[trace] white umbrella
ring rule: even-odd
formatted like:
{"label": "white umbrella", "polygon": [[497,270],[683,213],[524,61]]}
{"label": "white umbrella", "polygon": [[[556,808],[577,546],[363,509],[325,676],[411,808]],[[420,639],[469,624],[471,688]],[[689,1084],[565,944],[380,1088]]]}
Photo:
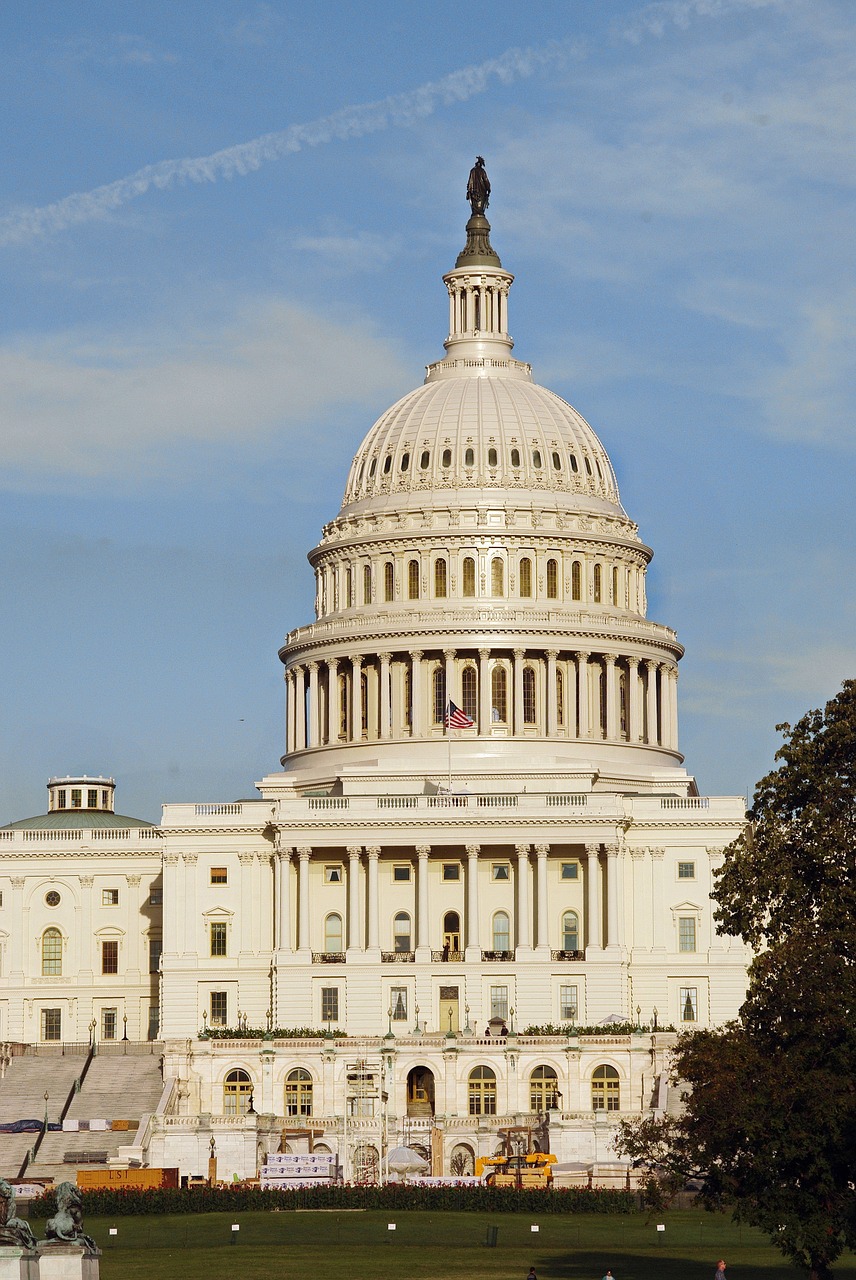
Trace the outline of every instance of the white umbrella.
{"label": "white umbrella", "polygon": [[406,1178],[408,1174],[417,1174],[428,1168],[428,1162],[414,1150],[405,1146],[398,1146],[388,1151],[387,1164],[390,1171]]}

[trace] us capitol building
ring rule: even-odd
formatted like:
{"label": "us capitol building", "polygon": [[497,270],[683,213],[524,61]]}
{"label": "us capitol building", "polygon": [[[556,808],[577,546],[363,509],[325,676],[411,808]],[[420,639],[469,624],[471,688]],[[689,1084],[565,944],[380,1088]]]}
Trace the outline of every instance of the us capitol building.
{"label": "us capitol building", "polygon": [[280,769],[258,782],[259,800],[165,805],[159,828],[114,815],[113,779],[52,779],[49,814],[0,828],[0,1038],[6,1041],[162,1040],[165,1097],[124,1154],[148,1164],[201,1168],[214,1135],[224,1170],[251,1176],[267,1150],[336,1152],[348,1178],[375,1177],[387,1146],[405,1142],[426,1153],[436,1174],[471,1172],[476,1158],[495,1152],[499,1129],[523,1125],[562,1162],[596,1170],[614,1160],[608,1137],[618,1117],[669,1106],[667,1065],[675,1030],[720,1024],[735,1015],[744,990],[748,954],[740,941],[717,935],[712,918],[712,871],[745,820],[743,799],[700,797],[678,747],[678,641],[672,628],[647,618],[645,579],[652,552],[623,508],[608,454],[588,423],[513,356],[508,317],[512,280],[490,242],[486,176],[480,164],[471,174],[465,245],[445,277],[449,328],[444,358],[428,366],[425,381],[376,420],[350,466],[341,507],[308,557],[315,576],[315,620],[288,633],[280,652],[287,692],[287,741]]}

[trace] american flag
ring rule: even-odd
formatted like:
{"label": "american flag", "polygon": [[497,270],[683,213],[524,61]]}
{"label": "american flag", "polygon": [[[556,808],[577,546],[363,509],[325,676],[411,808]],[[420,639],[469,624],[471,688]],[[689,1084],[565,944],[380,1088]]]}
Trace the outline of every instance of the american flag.
{"label": "american flag", "polygon": [[470,728],[474,727],[474,721],[460,708],[455,703],[450,700],[447,704],[445,716],[445,724],[446,728]]}

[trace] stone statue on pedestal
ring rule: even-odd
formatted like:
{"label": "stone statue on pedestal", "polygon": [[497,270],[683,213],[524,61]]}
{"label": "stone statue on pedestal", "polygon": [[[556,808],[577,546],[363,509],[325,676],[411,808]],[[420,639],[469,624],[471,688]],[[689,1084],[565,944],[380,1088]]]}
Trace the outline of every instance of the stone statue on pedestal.
{"label": "stone statue on pedestal", "polygon": [[14,1189],[7,1181],[0,1179],[0,1245],[7,1245],[18,1246],[25,1249],[35,1249],[36,1242],[29,1224],[24,1220],[15,1216],[16,1194]]}
{"label": "stone statue on pedestal", "polygon": [[59,1183],[55,1189],[57,1205],[57,1213],[47,1221],[45,1229],[45,1245],[58,1244],[69,1244],[82,1245],[87,1251],[97,1252],[97,1247],[93,1239],[84,1233],[82,1228],[83,1214],[82,1196],[78,1188],[69,1181]]}

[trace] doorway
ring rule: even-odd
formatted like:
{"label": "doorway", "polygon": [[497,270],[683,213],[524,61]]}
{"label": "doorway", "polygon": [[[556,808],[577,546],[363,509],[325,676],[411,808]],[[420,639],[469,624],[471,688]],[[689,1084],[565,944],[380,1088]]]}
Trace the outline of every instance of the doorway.
{"label": "doorway", "polygon": [[460,918],[457,912],[451,911],[444,914],[443,921],[443,947],[444,955],[460,952]]}
{"label": "doorway", "polygon": [[460,1029],[459,1018],[459,988],[455,986],[441,986],[439,1004],[439,1030],[444,1034],[451,1032],[457,1033]]}
{"label": "doorway", "polygon": [[433,1074],[430,1069],[421,1066],[413,1068],[408,1074],[407,1081],[407,1117],[429,1117],[434,1115],[435,1090]]}

